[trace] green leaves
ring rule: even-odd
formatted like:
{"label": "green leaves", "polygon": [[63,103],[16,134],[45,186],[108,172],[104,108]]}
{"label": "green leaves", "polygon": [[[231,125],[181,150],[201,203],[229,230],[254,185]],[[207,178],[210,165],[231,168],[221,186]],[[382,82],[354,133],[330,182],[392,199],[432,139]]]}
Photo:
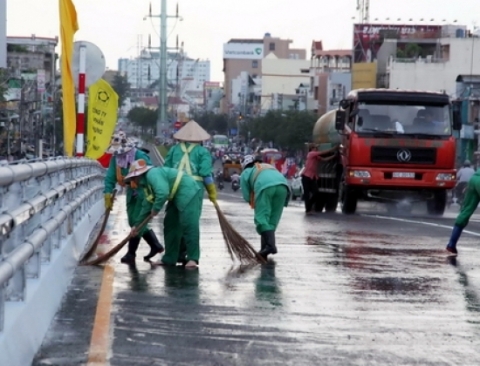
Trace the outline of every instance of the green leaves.
{"label": "green leaves", "polygon": [[141,128],[143,132],[147,131],[149,129],[155,129],[156,125],[157,117],[157,112],[151,109],[143,107],[135,107],[129,111],[127,117],[132,123]]}
{"label": "green leaves", "polygon": [[118,95],[119,99],[118,98],[119,107],[123,106],[123,104],[125,100],[129,95],[130,89],[130,85],[128,81],[127,76],[122,76],[119,72],[114,75],[113,83],[112,81],[112,87]]}
{"label": "green leaves", "polygon": [[272,142],[283,149],[302,149],[304,144],[312,139],[313,126],[318,118],[316,114],[306,111],[269,111],[265,116],[256,118],[248,121],[241,127],[241,135],[247,135],[249,131],[251,138],[257,138],[265,142]]}
{"label": "green leaves", "polygon": [[217,134],[227,134],[229,126],[229,119],[227,115],[221,114],[215,114],[211,112],[207,112],[205,113],[193,115],[193,119],[202,126],[205,130],[209,132],[216,131]]}

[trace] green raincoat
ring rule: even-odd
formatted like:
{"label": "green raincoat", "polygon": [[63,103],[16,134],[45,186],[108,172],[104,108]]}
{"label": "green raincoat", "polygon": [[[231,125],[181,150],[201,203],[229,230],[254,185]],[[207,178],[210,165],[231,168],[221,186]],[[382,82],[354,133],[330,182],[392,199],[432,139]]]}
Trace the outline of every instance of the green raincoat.
{"label": "green raincoat", "polygon": [[206,148],[196,143],[180,142],[171,148],[166,156],[164,166],[184,171],[187,174],[192,176],[204,194],[204,178],[207,177],[212,176],[213,170],[212,161],[210,153]]}
{"label": "green raincoat", "polygon": [[167,201],[168,202],[164,219],[164,231],[165,253],[161,261],[168,265],[176,265],[179,256],[181,239],[184,238],[187,251],[187,260],[199,261],[200,253],[200,226],[201,204],[203,197],[203,192],[192,177],[173,168],[157,167],[149,170],[140,180],[139,189],[144,191],[145,199],[140,213],[135,220],[136,226],[147,218],[151,211],[159,212]]}
{"label": "green raincoat", "polygon": [[[126,189],[126,198],[128,222],[132,228],[136,216],[137,217],[141,210],[144,199],[143,190],[135,190],[127,186]],[[110,193],[111,194],[115,188],[116,184],[119,183],[117,179],[117,170],[116,157],[114,156],[110,159],[110,164],[105,179],[104,186],[105,184],[104,194]],[[145,152],[137,149],[135,153],[135,160],[144,159],[148,165],[152,165],[150,158]],[[124,177],[129,173],[129,167],[125,168],[120,169],[122,177]],[[139,233],[139,236],[143,236],[149,229],[147,224]]]}
{"label": "green raincoat", "polygon": [[257,165],[253,167],[245,169],[242,173],[240,179],[240,185],[243,197],[245,201],[250,203],[252,208],[254,208],[254,219],[257,233],[260,234],[266,231],[275,231],[277,227],[283,212],[283,208],[287,206],[289,198],[287,180],[281,173],[272,166],[268,164],[260,164],[262,170],[257,174]]}
{"label": "green raincoat", "polygon": [[455,224],[463,228],[467,226],[470,218],[473,214],[477,208],[480,202],[480,169],[478,169],[469,181],[468,184],[464,200],[459,214],[457,217]]}

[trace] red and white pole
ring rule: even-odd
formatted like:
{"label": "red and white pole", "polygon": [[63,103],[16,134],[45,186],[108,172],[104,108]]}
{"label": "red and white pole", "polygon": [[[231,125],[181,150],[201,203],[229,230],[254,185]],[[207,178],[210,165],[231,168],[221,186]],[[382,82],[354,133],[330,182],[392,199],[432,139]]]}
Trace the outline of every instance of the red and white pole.
{"label": "red and white pole", "polygon": [[85,102],[86,80],[86,46],[82,45],[79,49],[79,78],[78,82],[77,119],[76,149],[76,157],[84,157],[84,149],[85,117]]}

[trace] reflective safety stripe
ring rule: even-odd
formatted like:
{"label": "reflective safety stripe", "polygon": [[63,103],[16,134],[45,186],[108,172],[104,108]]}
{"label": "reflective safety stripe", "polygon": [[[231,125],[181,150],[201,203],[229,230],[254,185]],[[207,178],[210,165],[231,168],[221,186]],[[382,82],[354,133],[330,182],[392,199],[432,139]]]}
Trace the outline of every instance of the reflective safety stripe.
{"label": "reflective safety stripe", "polygon": [[145,198],[148,202],[153,204],[154,202],[154,198],[155,198],[152,190],[150,186],[148,185],[144,188]]}
{"label": "reflective safety stripe", "polygon": [[181,148],[184,153],[183,157],[182,158],[178,167],[178,170],[183,171],[185,171],[188,175],[192,176],[193,174],[191,168],[190,160],[189,158],[189,154],[193,149],[196,145],[197,144],[194,144],[190,145],[187,150],[186,144],[182,142],[180,145]]}
{"label": "reflective safety stripe", "polygon": [[181,179],[182,178],[184,173],[181,171],[179,171],[176,178],[174,183],[173,188],[168,199],[170,202],[174,198],[178,189]]}
{"label": "reflective safety stripe", "polygon": [[253,210],[255,207],[255,198],[254,185],[258,176],[262,170],[276,170],[276,168],[269,164],[261,163],[255,163],[256,172],[252,175],[249,177],[251,178],[250,183],[251,187],[250,200],[250,205]]}
{"label": "reflective safety stripe", "polygon": [[181,160],[177,169],[180,171],[185,171],[188,175],[192,176],[193,179],[197,181],[203,181],[204,178],[200,176],[193,175],[193,173],[191,169],[191,165],[189,157],[189,155],[193,149],[198,144],[192,144],[187,148],[185,144],[186,143],[181,142],[180,146],[184,154]]}

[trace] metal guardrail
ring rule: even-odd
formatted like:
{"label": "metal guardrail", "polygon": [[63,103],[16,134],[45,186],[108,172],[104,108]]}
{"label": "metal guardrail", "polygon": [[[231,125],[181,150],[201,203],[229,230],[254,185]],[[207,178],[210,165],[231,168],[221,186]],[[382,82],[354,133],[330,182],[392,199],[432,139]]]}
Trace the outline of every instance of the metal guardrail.
{"label": "metal guardrail", "polygon": [[98,162],[86,159],[54,158],[40,161],[7,165],[0,165],[0,332],[3,328],[5,301],[24,301],[29,278],[37,278],[41,276],[41,264],[50,262],[53,249],[60,248],[62,242],[74,232],[76,226],[88,212],[92,206],[102,198],[103,184],[105,171]]}

